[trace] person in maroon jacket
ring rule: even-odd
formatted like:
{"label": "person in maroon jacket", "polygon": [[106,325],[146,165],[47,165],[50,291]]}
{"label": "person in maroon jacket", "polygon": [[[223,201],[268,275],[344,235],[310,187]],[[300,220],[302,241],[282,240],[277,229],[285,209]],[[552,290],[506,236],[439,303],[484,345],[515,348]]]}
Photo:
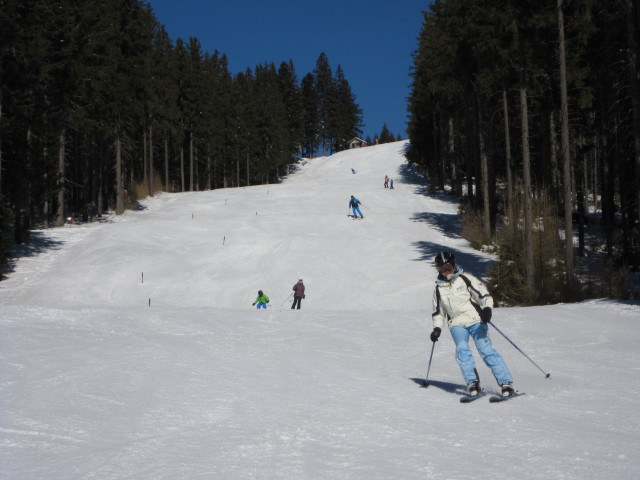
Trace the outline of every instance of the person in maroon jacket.
{"label": "person in maroon jacket", "polygon": [[297,304],[297,309],[301,309],[301,301],[305,296],[305,287],[302,279],[299,279],[297,283],[293,286],[294,296],[294,300],[291,309],[295,309]]}

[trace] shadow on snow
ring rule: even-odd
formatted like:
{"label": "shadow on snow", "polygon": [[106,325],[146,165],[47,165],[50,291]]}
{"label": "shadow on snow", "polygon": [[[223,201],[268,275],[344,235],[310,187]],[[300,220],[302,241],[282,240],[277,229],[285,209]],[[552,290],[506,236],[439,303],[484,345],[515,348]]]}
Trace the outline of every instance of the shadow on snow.
{"label": "shadow on snow", "polygon": [[[481,277],[485,275],[487,268],[493,261],[472,253],[462,252],[456,249],[442,244],[425,241],[419,241],[412,244],[421,255],[415,261],[426,261],[432,263],[436,254],[445,250],[454,253],[456,259],[456,263],[465,270],[476,276]],[[434,282],[436,275],[434,268]]]}
{"label": "shadow on snow", "polygon": [[434,387],[449,393],[454,393],[460,395],[465,395],[465,385],[455,383],[433,380],[429,380],[429,384],[428,387],[425,387],[425,378],[411,378],[409,379],[423,388]]}

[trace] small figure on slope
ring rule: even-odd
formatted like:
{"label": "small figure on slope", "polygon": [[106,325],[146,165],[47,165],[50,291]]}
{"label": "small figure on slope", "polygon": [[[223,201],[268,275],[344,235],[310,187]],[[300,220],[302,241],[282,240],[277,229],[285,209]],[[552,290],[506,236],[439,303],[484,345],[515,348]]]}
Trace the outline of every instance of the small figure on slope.
{"label": "small figure on slope", "polygon": [[481,390],[473,356],[469,347],[469,338],[473,338],[478,352],[485,363],[492,371],[497,383],[501,386],[502,396],[509,396],[515,393],[512,383],[512,377],[501,355],[493,348],[488,332],[488,324],[491,320],[493,300],[483,283],[474,276],[464,273],[462,267],[456,266],[454,253],[443,251],[436,255],[435,264],[439,274],[433,294],[433,311],[432,318],[434,327],[430,337],[431,341],[437,342],[446,320],[456,346],[456,358],[467,386],[468,393],[472,396],[477,395]]}
{"label": "small figure on slope", "polygon": [[386,190],[389,186],[389,179],[388,175],[385,175],[384,182],[384,187]]}
{"label": "small figure on slope", "polygon": [[360,218],[364,218],[362,213],[360,210],[359,205],[361,205],[361,202],[356,198],[352,195],[349,204],[349,208],[351,208],[353,212],[353,218],[357,218],[357,214],[359,214]]}
{"label": "small figure on slope", "polygon": [[257,309],[263,308],[266,309],[269,302],[269,298],[268,296],[264,294],[262,290],[258,290],[258,296],[252,305],[256,305],[257,303]]}
{"label": "small figure on slope", "polygon": [[293,286],[294,296],[293,305],[292,303],[291,309],[294,309],[297,304],[297,309],[301,309],[301,301],[305,296],[305,287],[302,279],[299,279],[297,283]]}

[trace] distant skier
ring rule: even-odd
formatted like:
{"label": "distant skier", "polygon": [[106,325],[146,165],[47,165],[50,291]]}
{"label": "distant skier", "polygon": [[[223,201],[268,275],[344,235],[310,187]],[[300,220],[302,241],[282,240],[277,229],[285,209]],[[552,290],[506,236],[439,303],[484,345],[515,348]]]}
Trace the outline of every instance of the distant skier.
{"label": "distant skier", "polygon": [[253,304],[251,304],[255,306],[257,303],[257,309],[263,308],[266,309],[269,302],[270,301],[268,296],[264,294],[262,290],[258,290],[258,296]]}
{"label": "distant skier", "polygon": [[294,300],[291,309],[294,309],[297,304],[297,309],[301,309],[301,301],[305,296],[305,287],[302,279],[299,279],[297,283],[293,286],[294,296]]}
{"label": "distant skier", "polygon": [[389,179],[388,175],[385,175],[384,182],[384,187],[385,189],[389,188]]}
{"label": "distant skier", "polygon": [[356,174],[356,170],[355,172],[354,168],[351,168],[352,174]]}
{"label": "distant skier", "polygon": [[461,267],[456,266],[454,253],[443,251],[436,255],[435,264],[439,273],[433,295],[433,311],[432,318],[434,327],[430,337],[432,342],[437,342],[446,321],[456,346],[455,357],[467,384],[467,392],[473,396],[479,394],[481,390],[473,356],[469,347],[469,337],[473,338],[478,352],[487,366],[492,370],[494,376],[502,391],[502,396],[509,396],[515,393],[512,383],[512,377],[501,355],[493,348],[488,333],[488,324],[491,320],[493,300],[483,283],[475,277],[464,272]]}
{"label": "distant skier", "polygon": [[394,189],[394,183],[393,179],[390,179],[390,189]]}
{"label": "distant skier", "polygon": [[352,195],[349,204],[349,208],[351,208],[353,212],[353,218],[357,218],[357,214],[359,214],[360,218],[364,218],[361,211],[360,210],[359,205],[361,205],[361,202],[356,198]]}

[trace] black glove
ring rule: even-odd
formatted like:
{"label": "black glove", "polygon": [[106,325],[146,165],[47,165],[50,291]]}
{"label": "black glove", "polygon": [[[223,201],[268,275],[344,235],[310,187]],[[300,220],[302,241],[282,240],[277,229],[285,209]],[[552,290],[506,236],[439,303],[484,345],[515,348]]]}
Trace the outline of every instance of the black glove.
{"label": "black glove", "polygon": [[439,327],[435,327],[432,332],[430,336],[431,341],[434,342],[438,341],[438,339],[441,333],[441,328]]}
{"label": "black glove", "polygon": [[481,321],[487,325],[490,321],[492,317],[492,309],[488,307],[485,307],[480,313]]}

